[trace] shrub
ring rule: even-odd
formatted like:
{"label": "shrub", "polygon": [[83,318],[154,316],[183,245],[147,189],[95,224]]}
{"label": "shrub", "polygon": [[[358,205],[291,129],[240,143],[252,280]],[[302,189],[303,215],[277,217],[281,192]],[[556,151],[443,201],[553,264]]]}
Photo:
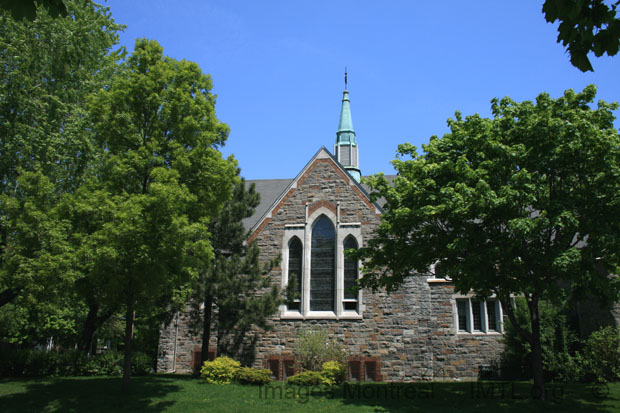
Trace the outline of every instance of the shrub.
{"label": "shrub", "polygon": [[234,380],[240,383],[245,384],[263,385],[271,381],[271,371],[267,369],[256,369],[248,367],[240,367],[235,373]]}
{"label": "shrub", "polygon": [[[546,301],[541,301],[539,309],[542,353],[544,370],[546,378],[558,381],[573,382],[582,380],[583,370],[580,356],[577,350],[580,344],[576,334],[570,327],[563,308]],[[501,357],[501,371],[504,379],[528,379],[532,378],[531,365],[531,349],[529,343],[518,334],[512,323],[508,321],[505,325],[504,344],[504,351]],[[515,316],[521,328],[527,331],[531,331],[531,325],[526,300],[522,297],[516,297],[516,305]]]}
{"label": "shrub", "polygon": [[323,363],[322,368],[323,384],[330,386],[342,383],[345,379],[346,369],[345,365],[337,361],[330,361]]}
{"label": "shrub", "polygon": [[586,341],[583,351],[583,365],[587,373],[585,378],[598,381],[620,381],[620,328],[608,326],[592,333]]}
{"label": "shrub", "polygon": [[324,363],[328,361],[332,361],[344,362],[346,357],[345,352],[342,346],[334,340],[329,338],[327,331],[323,329],[315,329],[313,330],[301,330],[297,346],[298,361],[302,369],[313,371],[319,371]]}
{"label": "shrub", "polygon": [[106,351],[108,352],[93,355],[88,358],[79,358],[77,368],[79,374],[89,376],[100,376],[109,375],[113,376],[122,374],[123,354],[115,351]]}
{"label": "shrub", "polygon": [[153,365],[153,361],[147,354],[140,352],[135,352],[132,354],[131,367],[131,374],[136,376],[143,375],[148,375],[151,371]]}
{"label": "shrub", "polygon": [[314,386],[324,384],[324,378],[322,372],[312,371],[304,371],[288,378],[287,383],[300,386]]}
{"label": "shrub", "polygon": [[201,375],[208,383],[217,384],[229,384],[235,377],[235,372],[241,367],[239,362],[227,357],[219,357],[212,361],[205,361],[201,370]]}

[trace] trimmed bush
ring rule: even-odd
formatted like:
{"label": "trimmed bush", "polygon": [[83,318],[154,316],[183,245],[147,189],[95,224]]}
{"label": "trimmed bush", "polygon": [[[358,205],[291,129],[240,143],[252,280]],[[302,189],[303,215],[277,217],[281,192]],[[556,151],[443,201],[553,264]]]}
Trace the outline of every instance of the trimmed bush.
{"label": "trimmed bush", "polygon": [[147,375],[151,372],[153,364],[153,360],[146,354],[142,352],[135,352],[132,354],[131,367],[131,374],[138,376]]}
{"label": "trimmed bush", "polygon": [[336,385],[341,383],[345,380],[346,370],[345,365],[337,361],[330,361],[323,363],[321,372],[323,379],[323,384],[330,386]]}
{"label": "trimmed bush", "polygon": [[256,369],[248,367],[240,367],[235,373],[234,380],[240,383],[244,384],[263,385],[271,381],[271,371],[267,369]]}
{"label": "trimmed bush", "polygon": [[288,378],[287,383],[300,386],[314,386],[324,384],[324,378],[322,372],[312,371],[304,371]]}
{"label": "trimmed bush", "polygon": [[592,333],[586,341],[583,351],[583,364],[586,372],[586,379],[602,382],[609,381],[620,381],[620,328],[608,326]]}
{"label": "trimmed bush", "polygon": [[205,361],[201,369],[201,375],[208,383],[217,384],[229,384],[235,377],[236,371],[241,367],[239,362],[228,357],[219,357],[212,361]]}

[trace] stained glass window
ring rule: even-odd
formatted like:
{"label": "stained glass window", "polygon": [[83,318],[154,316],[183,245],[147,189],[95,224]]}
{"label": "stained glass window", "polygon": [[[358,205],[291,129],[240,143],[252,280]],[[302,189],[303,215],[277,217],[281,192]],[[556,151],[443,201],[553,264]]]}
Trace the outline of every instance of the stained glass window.
{"label": "stained glass window", "polygon": [[[345,254],[344,257],[344,300],[357,300],[357,292],[353,291],[352,287],[354,287],[358,276],[358,261],[354,259],[350,258]],[[356,240],[352,236],[348,236],[344,242],[344,251],[352,249],[357,249],[358,247]],[[349,309],[345,305],[345,309]]]}
{"label": "stained glass window", "polygon": [[301,295],[302,287],[302,265],[303,249],[302,244],[299,238],[293,237],[289,243],[288,274],[288,287],[289,300],[287,304],[289,310],[300,310]]}
{"label": "stained glass window", "polygon": [[317,221],[312,231],[311,260],[310,289],[310,311],[334,311],[335,275],[335,230],[333,225],[329,219],[325,216],[321,216]]}

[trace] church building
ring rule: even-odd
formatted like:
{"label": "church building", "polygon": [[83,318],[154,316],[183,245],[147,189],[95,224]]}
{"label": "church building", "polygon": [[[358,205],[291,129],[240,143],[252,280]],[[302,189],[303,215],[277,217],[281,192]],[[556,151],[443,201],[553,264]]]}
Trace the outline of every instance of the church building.
{"label": "church building", "polygon": [[[274,377],[283,380],[295,372],[294,352],[300,332],[308,329],[323,328],[343,346],[348,356],[347,379],[361,381],[401,381],[476,379],[481,371],[497,364],[502,349],[503,325],[502,309],[497,299],[477,300],[472,296],[458,295],[449,279],[423,275],[411,276],[399,290],[390,294],[365,290],[354,292],[350,288],[360,276],[360,263],[347,257],[343,251],[365,246],[380,222],[382,213],[381,202],[373,203],[361,181],[359,158],[360,147],[353,127],[349,96],[345,81],[339,122],[333,153],[321,146],[294,178],[246,181],[254,184],[262,199],[254,215],[243,223],[249,231],[249,241],[258,242],[264,263],[280,255],[282,263],[268,274],[283,290],[291,283],[296,289],[296,299],[282,305],[270,321],[271,331],[254,331],[251,347],[253,367],[272,369]],[[200,335],[191,333],[188,314],[177,314],[170,324],[162,328],[159,346],[158,371],[183,373],[193,371],[201,346]],[[214,341],[209,356],[214,357],[216,345]]]}

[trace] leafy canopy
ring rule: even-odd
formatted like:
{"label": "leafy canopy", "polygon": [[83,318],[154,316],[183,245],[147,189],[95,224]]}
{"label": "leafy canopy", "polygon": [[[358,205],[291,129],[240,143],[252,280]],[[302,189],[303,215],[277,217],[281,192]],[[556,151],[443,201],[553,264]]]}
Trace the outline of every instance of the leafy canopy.
{"label": "leafy canopy", "polygon": [[557,281],[569,281],[576,295],[593,288],[602,298],[617,299],[618,278],[607,278],[606,273],[618,274],[620,261],[620,223],[615,217],[620,216],[620,137],[613,125],[612,111],[619,106],[600,101],[596,110],[589,107],[596,94],[595,86],[588,86],[580,94],[568,89],[562,98],[553,99],[543,92],[534,103],[527,101],[518,103],[508,98],[492,101],[493,118],[486,119],[476,115],[463,118],[460,113],[448,121],[451,132],[440,139],[434,135],[420,156],[410,144],[400,145],[393,164],[399,175],[391,187],[385,178],[377,176],[369,180],[375,198],[381,196],[387,200],[377,236],[358,255],[367,260],[361,285],[394,289],[413,273],[428,273],[430,265],[438,261],[454,281],[457,290],[466,293],[471,289],[484,296],[494,293],[505,298],[514,293],[537,294],[552,299],[563,293]]}
{"label": "leafy canopy", "polygon": [[606,53],[610,56],[617,55],[620,44],[620,19],[615,15],[620,1],[608,1],[609,5],[603,0],[546,0],[542,9],[548,22],[559,21],[557,42],[566,46],[572,64],[583,72],[594,70],[587,56],[590,52],[594,52],[595,56],[599,57]]}

